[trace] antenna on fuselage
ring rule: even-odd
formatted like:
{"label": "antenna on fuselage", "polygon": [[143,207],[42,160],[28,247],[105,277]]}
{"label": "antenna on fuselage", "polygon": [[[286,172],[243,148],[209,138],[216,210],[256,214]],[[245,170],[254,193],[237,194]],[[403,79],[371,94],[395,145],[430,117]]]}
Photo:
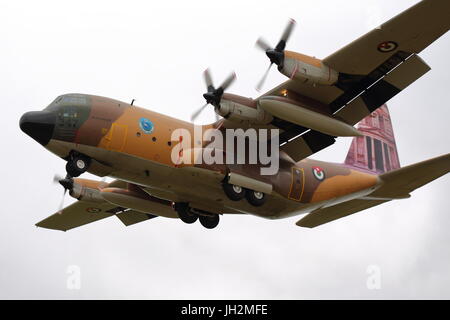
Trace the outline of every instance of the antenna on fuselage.
{"label": "antenna on fuselage", "polygon": [[133,106],[135,99],[132,99],[131,106]]}

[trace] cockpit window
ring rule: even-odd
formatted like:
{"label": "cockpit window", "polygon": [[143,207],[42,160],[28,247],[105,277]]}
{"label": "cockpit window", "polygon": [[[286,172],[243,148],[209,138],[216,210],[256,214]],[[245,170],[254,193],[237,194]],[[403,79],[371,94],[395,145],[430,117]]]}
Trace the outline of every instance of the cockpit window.
{"label": "cockpit window", "polygon": [[83,105],[87,103],[86,100],[86,98],[82,96],[64,96],[62,102],[64,103],[68,103],[78,105]]}
{"label": "cockpit window", "polygon": [[73,128],[77,126],[79,119],[78,107],[68,106],[66,106],[59,110],[58,117],[59,120],[58,123],[60,127]]}
{"label": "cockpit window", "polygon": [[58,96],[53,102],[52,104],[57,104],[62,100],[62,96]]}

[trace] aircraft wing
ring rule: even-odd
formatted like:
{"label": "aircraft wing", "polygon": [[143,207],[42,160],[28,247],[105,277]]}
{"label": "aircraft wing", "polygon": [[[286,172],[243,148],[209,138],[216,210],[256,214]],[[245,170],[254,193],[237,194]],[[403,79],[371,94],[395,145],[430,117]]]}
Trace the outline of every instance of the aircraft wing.
{"label": "aircraft wing", "polygon": [[448,31],[450,24],[450,4],[448,0],[425,0],[420,2],[352,42],[323,60],[323,63],[336,70],[343,73],[358,75],[364,75],[369,73],[383,63],[386,59],[386,55],[393,55],[401,51],[418,54],[438,38]]}
{"label": "aircraft wing", "polygon": [[65,208],[59,213],[54,214],[36,224],[37,227],[65,231],[93,222],[115,215],[127,226],[156,217],[156,216],[139,212],[116,206],[105,201],[101,203],[93,202],[78,201]]}
{"label": "aircraft wing", "polygon": [[[324,59],[323,63],[339,72],[339,78],[336,84],[331,86],[322,85],[312,86],[296,80],[289,80],[259,97],[272,96],[284,96],[310,105],[319,104],[327,109],[330,115],[351,125],[355,124],[371,113],[429,71],[429,67],[417,54],[450,29],[450,2],[446,0],[424,0]],[[275,119],[273,124],[283,130],[280,137],[281,149],[288,153],[294,160],[298,161],[327,147],[335,142],[335,137],[295,125],[280,119]]]}
{"label": "aircraft wing", "polygon": [[339,219],[352,214],[369,208],[384,203],[390,200],[371,200],[357,199],[345,202],[329,207],[315,210],[310,213],[296,223],[297,225],[302,227],[313,228],[326,223]]}
{"label": "aircraft wing", "polygon": [[391,200],[405,198],[409,197],[409,193],[422,186],[450,172],[450,154],[441,156],[404,167],[385,173],[379,176],[381,182],[381,186],[368,196],[361,199],[352,200],[328,207],[315,210],[310,213],[296,223],[299,226],[312,228],[344,217],[363,210],[386,202]]}

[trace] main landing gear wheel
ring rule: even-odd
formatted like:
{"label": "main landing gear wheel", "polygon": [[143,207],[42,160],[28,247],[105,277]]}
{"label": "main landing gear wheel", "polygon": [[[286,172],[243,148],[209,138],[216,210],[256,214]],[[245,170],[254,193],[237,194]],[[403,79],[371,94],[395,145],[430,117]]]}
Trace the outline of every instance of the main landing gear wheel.
{"label": "main landing gear wheel", "polygon": [[66,170],[68,175],[72,177],[77,177],[81,175],[83,173],[87,171],[90,163],[90,159],[88,157],[81,155],[75,155],[71,156],[66,165]]}
{"label": "main landing gear wheel", "polygon": [[266,199],[266,195],[262,192],[250,190],[246,190],[245,196],[247,200],[251,205],[256,206],[261,206],[265,203]]}
{"label": "main landing gear wheel", "polygon": [[216,227],[219,223],[220,218],[218,214],[215,214],[211,216],[200,216],[199,219],[202,226],[208,229],[212,229]]}
{"label": "main landing gear wheel", "polygon": [[184,223],[191,224],[197,221],[198,217],[196,214],[192,213],[187,203],[175,203],[175,209],[179,217]]}
{"label": "main landing gear wheel", "polygon": [[238,201],[244,198],[245,194],[245,189],[240,186],[230,184],[225,182],[224,184],[223,182],[223,189],[228,198],[233,201]]}

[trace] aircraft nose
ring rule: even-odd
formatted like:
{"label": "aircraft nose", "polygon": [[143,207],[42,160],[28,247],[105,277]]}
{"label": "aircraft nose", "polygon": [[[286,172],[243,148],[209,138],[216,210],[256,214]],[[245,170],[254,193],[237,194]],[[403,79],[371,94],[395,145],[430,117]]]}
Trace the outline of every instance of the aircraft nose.
{"label": "aircraft nose", "polygon": [[20,120],[20,126],[21,130],[38,142],[42,145],[46,145],[52,137],[55,126],[56,120],[56,116],[54,113],[46,111],[31,111],[23,114]]}

